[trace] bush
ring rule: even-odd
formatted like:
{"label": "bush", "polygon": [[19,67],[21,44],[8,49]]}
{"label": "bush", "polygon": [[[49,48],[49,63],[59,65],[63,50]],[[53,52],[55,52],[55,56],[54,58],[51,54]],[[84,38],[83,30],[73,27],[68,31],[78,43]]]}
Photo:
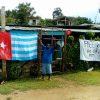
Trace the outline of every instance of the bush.
{"label": "bush", "polygon": [[85,36],[84,35],[80,35],[79,38],[80,39],[85,39]]}
{"label": "bush", "polygon": [[93,32],[87,32],[87,34],[86,34],[90,40],[91,39],[95,36],[95,33]]}
{"label": "bush", "polygon": [[[74,70],[79,71],[87,71],[89,68],[94,67],[96,69],[98,69],[100,65],[100,63],[99,62],[95,62],[95,63],[91,61],[90,62],[86,61],[84,61],[80,60],[80,48],[79,41],[74,42],[74,40],[72,36],[70,38],[69,36],[69,41],[67,41],[66,50],[65,52],[64,50],[65,58],[64,57],[65,61],[64,59],[65,67],[67,70],[72,70],[76,71]],[[79,38],[84,39],[86,38],[82,35],[81,34]],[[88,34],[90,37],[90,34],[92,34],[91,37],[95,36],[94,35],[94,33],[89,33]],[[96,40],[100,40],[100,38],[98,37],[96,38],[94,39]]]}
{"label": "bush", "polygon": [[95,39],[95,41],[100,41],[100,38],[97,36]]}
{"label": "bush", "polygon": [[65,55],[66,53],[66,59],[65,57],[66,60],[65,61],[66,69],[72,71],[86,71],[89,67],[90,63],[89,65],[86,61],[81,61],[80,58],[80,49],[79,42],[75,42],[77,43],[74,43],[72,47],[69,45],[67,45]]}
{"label": "bush", "polygon": [[10,79],[10,80],[19,78],[21,73],[21,67],[19,62],[11,62],[8,69],[8,79]]}
{"label": "bush", "polygon": [[71,43],[74,41],[74,37],[72,35],[68,37],[68,42]]}

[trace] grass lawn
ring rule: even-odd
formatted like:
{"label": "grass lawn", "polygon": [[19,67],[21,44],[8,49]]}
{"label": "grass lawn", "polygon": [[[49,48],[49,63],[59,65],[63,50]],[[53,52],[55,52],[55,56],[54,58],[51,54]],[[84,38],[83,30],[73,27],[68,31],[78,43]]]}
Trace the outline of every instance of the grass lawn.
{"label": "grass lawn", "polygon": [[71,73],[63,74],[62,76],[67,82],[67,80],[70,81],[68,80],[73,81],[78,84],[83,85],[100,85],[100,71],[93,71],[91,72],[83,72]]}
{"label": "grass lawn", "polygon": [[35,89],[43,89],[58,88],[65,87],[71,84],[84,85],[100,85],[100,71],[95,71],[91,72],[85,72],[69,73],[65,73],[58,75],[54,75],[52,76],[52,80],[50,81],[47,80],[47,77],[45,80],[41,80],[40,78],[35,79],[33,78],[20,79],[12,81],[9,81],[2,85],[0,85],[0,94],[7,94],[12,92],[16,90],[23,91]]}

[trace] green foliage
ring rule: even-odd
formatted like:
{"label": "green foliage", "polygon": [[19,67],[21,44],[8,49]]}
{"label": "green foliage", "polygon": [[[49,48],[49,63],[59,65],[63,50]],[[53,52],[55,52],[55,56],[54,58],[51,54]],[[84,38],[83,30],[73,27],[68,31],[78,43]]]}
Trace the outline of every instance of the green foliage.
{"label": "green foliage", "polygon": [[7,25],[14,25],[15,23],[15,19],[11,17],[7,17],[6,20]]}
{"label": "green foliage", "polygon": [[[35,13],[36,15],[36,12],[34,8],[30,6],[32,5],[29,3],[20,3],[15,9],[11,10],[7,10],[6,13],[7,21],[6,21],[9,26],[9,24],[12,25],[28,25],[29,19],[30,18],[34,16]],[[90,21],[92,20],[85,17],[68,17],[69,21],[70,20],[72,25],[76,25],[85,24],[83,23],[87,24],[91,24],[94,22]],[[49,19],[45,19],[45,20],[42,19],[39,24],[39,25],[46,26],[50,26],[55,25],[57,24],[53,21]],[[52,14],[53,15],[53,19],[64,16],[62,12],[61,8],[57,7],[58,8],[55,8]]]}
{"label": "green foliage", "polygon": [[85,17],[69,17],[67,18],[71,21],[72,25],[76,25],[85,24],[92,24],[94,22],[90,21],[92,20]]}
{"label": "green foliage", "polygon": [[45,20],[41,19],[39,23],[39,25],[44,26],[45,26]]}
{"label": "green foliage", "polygon": [[[29,19],[29,17],[31,17],[36,13],[34,8],[30,6],[32,5],[29,3],[21,3],[16,7],[17,8],[11,11],[10,10],[6,11],[6,16],[8,19],[7,20],[7,24],[10,24],[8,23],[12,24],[13,21],[13,24],[22,25],[28,25]],[[10,21],[11,21],[11,22],[10,23]]]}
{"label": "green foliage", "polygon": [[87,32],[87,34],[86,34],[90,40],[91,39],[95,36],[95,33],[93,32]]}
{"label": "green foliage", "polygon": [[8,79],[10,79],[10,80],[19,78],[21,73],[21,67],[19,62],[11,62],[9,66],[8,73]]}
{"label": "green foliage", "polygon": [[41,19],[39,25],[44,26],[53,26],[57,24],[52,20],[50,19]]}
{"label": "green foliage", "polygon": [[30,7],[30,3],[25,3],[27,4],[21,3],[21,5],[20,3],[16,9],[15,8],[16,14],[15,19],[16,17],[16,23],[20,25],[27,25],[29,21],[29,19],[28,21],[29,17],[32,17],[36,12],[35,13],[34,8]]}
{"label": "green foliage", "polygon": [[86,71],[87,70],[89,66],[88,66],[87,62],[83,61],[80,60],[80,48],[78,40],[77,42],[73,44],[73,46],[70,45],[72,44],[67,44],[66,51],[65,52],[66,56],[65,60],[66,59],[65,61],[66,67],[67,70],[72,71]]}
{"label": "green foliage", "polygon": [[15,18],[16,14],[16,10],[10,10],[12,11],[8,10],[6,12],[6,24],[9,25],[15,25],[16,20],[16,16]]}
{"label": "green foliage", "polygon": [[80,39],[85,39],[85,36],[84,35],[80,35],[79,38]]}
{"label": "green foliage", "polygon": [[[67,49],[66,52],[67,52],[67,56],[66,56],[67,62],[68,64],[67,65],[68,67],[73,67],[73,68],[77,69],[78,64],[79,65],[79,62],[80,62],[80,57],[79,57],[80,56],[80,53],[79,52],[80,52],[80,49],[79,49],[79,43],[77,42],[77,43],[73,44],[73,46],[69,46],[69,48],[68,48],[68,46],[67,46]],[[72,64],[72,66],[69,65]],[[78,68],[78,69],[80,69]],[[69,50],[68,50],[69,49]]]}
{"label": "green foliage", "polygon": [[62,77],[66,80],[73,81],[77,83],[77,84],[86,85],[98,85],[99,87],[100,83],[100,69],[99,71],[87,72],[80,72],[74,73],[64,74]]}
{"label": "green foliage", "polygon": [[64,16],[63,15],[61,8],[57,7],[59,8],[55,8],[52,15],[53,15],[53,19],[60,17]]}
{"label": "green foliage", "polygon": [[[69,36],[67,43],[65,53],[64,51],[65,59],[65,63],[64,61],[66,69],[69,70],[73,69],[73,71],[77,70],[81,71],[85,71],[83,70],[88,71],[86,70],[92,67],[94,67],[96,69],[100,68],[99,67],[100,62],[99,64],[99,62],[95,62],[97,63],[93,62],[81,61],[80,58],[80,48],[79,41],[75,41],[74,43],[74,39],[73,36]],[[90,32],[88,33],[89,37],[94,37],[95,35],[95,33],[92,33]],[[82,35],[80,35],[79,38],[84,39],[86,38]],[[96,38],[94,39],[96,40],[100,40],[100,38],[98,37]]]}
{"label": "green foliage", "polygon": [[98,35],[94,40],[96,41],[100,41],[100,39]]}
{"label": "green foliage", "polygon": [[77,25],[84,24],[85,23],[86,25],[86,23],[91,24],[92,24],[92,21],[89,19],[85,17],[77,17],[76,19],[76,23]]}
{"label": "green foliage", "polygon": [[68,37],[68,42],[71,43],[74,41],[74,37],[72,35]]}

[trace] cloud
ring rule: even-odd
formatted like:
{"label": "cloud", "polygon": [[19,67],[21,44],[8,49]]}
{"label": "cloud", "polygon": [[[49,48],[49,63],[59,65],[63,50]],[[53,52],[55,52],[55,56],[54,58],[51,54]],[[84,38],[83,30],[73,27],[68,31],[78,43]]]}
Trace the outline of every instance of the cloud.
{"label": "cloud", "polygon": [[0,8],[3,4],[6,8],[7,9],[13,9],[17,6],[18,6],[19,3],[26,2],[31,3],[31,7],[34,7],[37,13],[37,15],[41,16],[43,18],[52,18],[52,14],[54,10],[54,8],[59,7],[61,8],[64,15],[67,16],[88,16],[88,17],[93,19],[94,17],[95,16],[96,16],[97,11],[100,6],[100,1],[98,0],[0,0]]}

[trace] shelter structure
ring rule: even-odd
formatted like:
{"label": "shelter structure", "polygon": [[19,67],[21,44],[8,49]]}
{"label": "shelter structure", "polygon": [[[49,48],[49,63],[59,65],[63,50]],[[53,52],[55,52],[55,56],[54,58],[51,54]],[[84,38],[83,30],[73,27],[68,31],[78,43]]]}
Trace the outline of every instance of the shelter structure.
{"label": "shelter structure", "polygon": [[55,21],[58,26],[66,26],[66,25],[70,26],[71,24],[71,22],[68,17],[64,16],[60,16],[62,17],[59,17],[55,19],[52,20]]}
{"label": "shelter structure", "polygon": [[[87,31],[88,32],[94,32],[98,35],[100,36],[100,25],[81,25],[79,26],[54,26],[50,27],[52,26],[45,27],[37,26],[39,27],[27,26],[23,27],[19,26],[7,26],[5,27],[6,31],[12,31],[16,33],[17,35],[17,32],[21,32],[28,31],[29,34],[30,31],[34,31],[32,32],[36,33],[41,36],[44,44],[46,44],[46,42],[50,43],[52,45],[51,37],[52,39],[52,37],[56,38],[57,44],[58,46],[55,51],[53,58],[53,68],[55,72],[55,70],[60,71],[64,71],[63,55],[65,55],[62,52],[62,50],[65,45],[65,40],[66,34],[65,34],[67,30],[71,30],[72,33],[70,34],[77,38],[80,36],[78,35],[85,35]],[[40,71],[41,63],[41,56],[42,52],[40,48],[42,47],[40,46],[42,45],[38,44],[38,54],[39,68],[38,68]]]}

